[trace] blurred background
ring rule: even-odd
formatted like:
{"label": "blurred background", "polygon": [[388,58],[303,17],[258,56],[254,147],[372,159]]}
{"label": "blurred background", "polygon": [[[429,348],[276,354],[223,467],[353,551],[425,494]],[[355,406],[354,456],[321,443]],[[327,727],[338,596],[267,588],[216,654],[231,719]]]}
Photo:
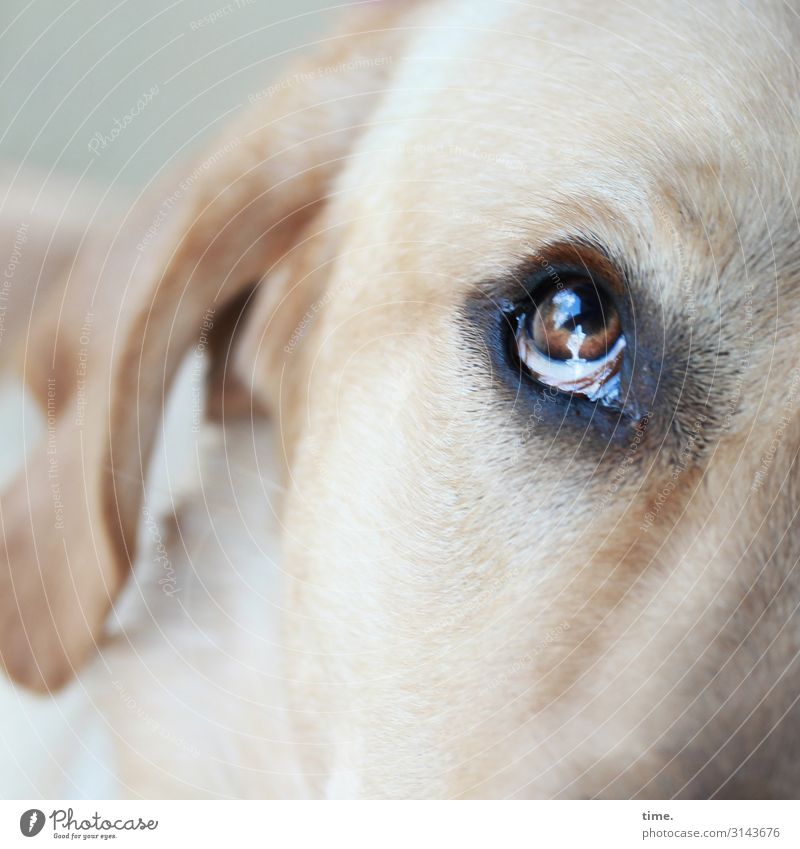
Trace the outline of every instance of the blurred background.
{"label": "blurred background", "polygon": [[[18,258],[24,263],[29,248],[15,247],[15,235],[32,214],[64,223],[65,199],[89,196],[100,216],[123,205],[151,180],[194,152],[278,78],[283,68],[330,29],[343,7],[315,0],[72,0],[0,0],[0,215],[9,239],[0,245],[5,269],[12,273]],[[61,756],[73,769],[60,795],[114,797],[125,792],[99,764],[111,759],[108,739],[91,735],[103,726],[77,688],[55,703],[15,689],[0,674],[0,798],[39,797],[44,790],[33,764],[58,776]],[[0,486],[8,483],[20,468],[28,448],[44,433],[43,416],[16,378],[0,370]],[[184,562],[182,603],[200,623],[205,621],[209,586],[219,600],[240,586],[220,564],[221,550],[213,549],[215,535],[205,533],[192,561]],[[106,710],[121,712],[129,727],[160,745],[174,745],[193,770],[194,741],[187,746],[178,708],[157,721],[152,707],[140,723],[130,698],[112,694]],[[264,539],[242,552],[235,547],[250,537],[240,531],[225,543],[243,575],[248,563],[253,565],[248,591],[268,597],[271,576],[264,553],[271,530],[261,514],[251,521],[254,527],[265,526]],[[204,434],[186,438],[191,422],[174,427],[183,454],[170,462],[168,479],[175,480],[174,463],[187,465]],[[174,494],[163,482],[164,470],[155,476],[154,493],[164,493],[154,512],[168,509]],[[217,699],[207,705],[211,724],[232,713],[231,700]],[[247,476],[236,479],[237,492],[255,482],[253,458],[246,459]],[[233,492],[217,511],[234,515],[240,504]],[[136,580],[128,585],[129,608],[141,603]],[[194,638],[191,627],[170,636],[176,646]],[[146,554],[140,580],[147,586],[154,561]],[[229,754],[206,750],[203,755],[226,761]],[[190,410],[185,393],[174,409]],[[272,627],[266,619],[251,626],[251,631]],[[0,333],[0,365],[8,349]],[[197,563],[207,568],[201,577],[195,573]],[[229,692],[238,692],[240,681],[230,683]],[[168,657],[159,645],[154,656]],[[211,455],[226,460],[218,448]],[[0,303],[2,321],[9,322]],[[258,493],[249,500],[259,505]]]}
{"label": "blurred background", "polygon": [[81,176],[128,190],[144,184],[175,158],[196,148],[237,109],[248,103],[248,95],[258,93],[302,47],[325,33],[343,6],[316,0],[149,0],[1,0],[0,15],[0,161]]}

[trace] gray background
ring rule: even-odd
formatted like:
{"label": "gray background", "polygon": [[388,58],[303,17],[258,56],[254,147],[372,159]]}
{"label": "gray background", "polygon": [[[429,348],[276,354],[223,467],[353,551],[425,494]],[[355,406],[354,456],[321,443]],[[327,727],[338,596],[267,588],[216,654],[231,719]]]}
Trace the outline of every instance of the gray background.
{"label": "gray background", "polygon": [[[237,108],[248,107],[248,94],[256,94],[280,77],[283,68],[329,32],[344,8],[322,0],[80,0],[0,0],[0,201],[6,224],[30,217],[28,205],[20,212],[8,198],[22,187],[26,199],[32,199],[43,186],[44,197],[66,199],[73,191],[99,204],[101,196],[114,216],[157,174],[201,146],[230,120]],[[0,485],[8,482],[19,467],[26,449],[42,431],[39,413],[15,378],[0,370]],[[156,85],[159,92],[97,156],[88,147],[95,134],[110,135],[116,122],[136,110],[138,100]],[[37,198],[33,203],[38,213],[48,203]]]}
{"label": "gray background", "polygon": [[[86,178],[106,187],[110,182],[128,190],[149,180],[172,159],[197,148],[239,106],[247,104],[247,95],[262,90],[300,50],[328,30],[342,8],[319,0],[151,0],[0,0],[0,163],[36,167]],[[97,156],[87,146],[96,132],[108,137],[117,119],[123,120],[154,85],[159,92]],[[216,21],[201,20],[215,14]]]}

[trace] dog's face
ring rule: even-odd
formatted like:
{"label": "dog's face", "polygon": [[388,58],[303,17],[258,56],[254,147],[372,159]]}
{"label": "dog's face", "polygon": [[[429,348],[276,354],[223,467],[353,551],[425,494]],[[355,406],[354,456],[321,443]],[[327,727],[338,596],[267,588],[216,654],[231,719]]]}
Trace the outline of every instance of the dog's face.
{"label": "dog's face", "polygon": [[[582,21],[491,7],[458,27],[448,7],[410,50],[370,130],[358,145],[329,218],[339,239],[324,309],[308,333],[308,389],[295,414],[303,419],[286,519],[292,613],[287,626],[296,648],[289,665],[309,680],[294,704],[324,715],[335,792],[407,795],[673,795],[795,793],[796,762],[776,757],[800,712],[775,727],[798,693],[795,507],[796,406],[800,398],[795,334],[800,257],[792,198],[798,187],[792,121],[797,118],[796,78],[784,72],[774,48],[747,40],[748,69],[734,50],[703,56],[709,44],[683,10],[658,23],[582,8]],[[616,391],[597,399],[558,390],[545,361],[539,382],[519,359],[519,337],[550,331],[551,359],[561,358],[548,305],[577,299],[582,315],[601,312],[585,344],[601,340],[589,368]],[[626,341],[618,375],[604,376],[618,334]],[[777,434],[773,460],[759,472]]]}
{"label": "dog's face", "polygon": [[[288,495],[282,513],[287,576],[286,665],[298,738],[314,792],[351,796],[794,796],[800,780],[794,730],[800,720],[797,500],[800,384],[794,328],[800,318],[797,133],[796,23],[769,4],[747,10],[722,2],[712,15],[666,2],[644,12],[577,1],[556,14],[497,4],[429,3],[403,20],[403,41],[383,55],[381,93],[324,189],[330,196],[264,281],[266,295],[251,313],[239,370],[280,416]],[[233,253],[240,259],[252,245],[244,237]]]}

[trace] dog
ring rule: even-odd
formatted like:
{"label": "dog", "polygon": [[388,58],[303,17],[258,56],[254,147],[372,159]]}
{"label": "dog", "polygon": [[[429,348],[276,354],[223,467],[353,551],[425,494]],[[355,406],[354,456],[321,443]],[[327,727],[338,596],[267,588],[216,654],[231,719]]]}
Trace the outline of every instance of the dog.
{"label": "dog", "polygon": [[[550,11],[511,3],[365,2],[199,156],[144,193],[114,224],[83,238],[62,274],[38,275],[15,339],[18,365],[47,418],[42,438],[1,498],[0,656],[24,708],[27,689],[50,695],[22,710],[35,732],[44,768],[25,790],[79,795],[391,798],[796,798],[800,789],[800,602],[798,289],[800,285],[797,6],[765,0],[630,4],[568,0]],[[197,479],[181,504],[155,507],[145,485],[174,378],[202,348],[208,425]],[[230,530],[208,547],[190,544],[222,520],[209,493],[222,499]],[[258,458],[274,443],[275,470]]]}

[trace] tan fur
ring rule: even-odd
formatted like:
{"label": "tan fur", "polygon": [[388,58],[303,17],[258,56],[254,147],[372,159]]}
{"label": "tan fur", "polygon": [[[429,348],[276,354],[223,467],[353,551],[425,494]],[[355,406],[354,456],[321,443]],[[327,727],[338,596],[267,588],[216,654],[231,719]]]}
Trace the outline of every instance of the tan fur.
{"label": "tan fur", "polygon": [[[306,795],[394,797],[797,796],[800,681],[796,509],[800,387],[796,346],[800,257],[795,201],[800,185],[797,151],[798,77],[791,60],[800,41],[796,14],[777,2],[645,5],[566,1],[555,11],[443,0],[406,7],[385,3],[308,67],[366,54],[391,60],[295,89],[255,108],[230,134],[242,144],[207,171],[177,207],[137,268],[125,267],[126,297],[102,302],[116,323],[107,343],[109,368],[94,375],[90,425],[83,431],[63,417],[57,436],[63,476],[76,490],[63,535],[52,534],[45,453],[36,457],[1,504],[7,555],[0,577],[0,651],[11,675],[29,686],[56,687],[86,658],[122,583],[135,545],[143,478],[164,390],[209,306],[227,304],[260,280],[236,357],[238,378],[276,418],[287,493],[279,508],[284,573],[281,658],[298,772]],[[622,263],[636,306],[630,333],[652,394],[646,428],[602,434],[599,423],[566,420],[556,429],[526,415],[526,399],[505,394],[470,305],[490,302],[526,263],[572,250],[586,262],[604,264],[581,241]],[[169,185],[141,203],[141,222],[169,191]]]}

